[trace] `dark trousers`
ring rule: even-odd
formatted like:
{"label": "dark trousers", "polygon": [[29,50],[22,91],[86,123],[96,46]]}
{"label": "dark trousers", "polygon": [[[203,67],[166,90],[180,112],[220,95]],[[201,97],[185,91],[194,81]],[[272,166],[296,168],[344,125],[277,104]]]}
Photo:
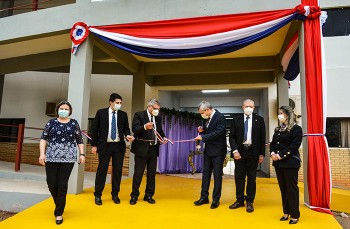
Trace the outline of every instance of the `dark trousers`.
{"label": "dark trousers", "polygon": [[209,195],[209,189],[212,171],[214,175],[214,183],[213,196],[212,194],[213,201],[219,201],[221,196],[222,184],[222,178],[223,162],[225,158],[225,156],[209,156],[206,154],[204,154],[204,163],[202,177],[201,198],[203,199],[207,199]]}
{"label": "dark trousers", "polygon": [[[255,197],[256,193],[256,173],[257,169],[258,161],[253,154],[252,147],[243,147],[243,151],[241,153],[241,159],[235,161],[235,175],[236,193],[236,197],[238,202],[243,203],[245,199],[248,202],[254,202]],[[245,180],[247,176],[246,198],[244,194],[245,188]]]}
{"label": "dark trousers", "polygon": [[155,191],[155,179],[157,164],[157,157],[156,146],[150,146],[148,151],[146,157],[142,157],[135,155],[135,162],[133,180],[131,196],[133,198],[137,198],[140,194],[139,189],[146,166],[147,166],[147,179],[145,192],[145,196],[151,197],[154,195]]}
{"label": "dark trousers", "polygon": [[66,198],[68,186],[68,181],[72,170],[74,166],[74,163],[63,163],[47,162],[45,167],[46,169],[46,178],[49,190],[53,198],[55,205],[54,215],[57,216],[61,216],[64,212],[65,207],[66,203]]}
{"label": "dark trousers", "polygon": [[279,168],[275,168],[276,173],[281,193],[283,209],[284,214],[288,214],[293,218],[299,218],[300,216],[299,205],[299,197],[298,178],[298,174],[299,168],[291,168],[287,169]]}
{"label": "dark trousers", "polygon": [[120,189],[120,185],[122,174],[123,161],[125,153],[125,151],[122,151],[121,144],[119,143],[107,143],[105,153],[98,153],[99,162],[96,174],[95,184],[95,188],[94,197],[101,197],[105,186],[107,173],[110,160],[112,156],[112,193],[111,191],[112,196],[118,196]]}

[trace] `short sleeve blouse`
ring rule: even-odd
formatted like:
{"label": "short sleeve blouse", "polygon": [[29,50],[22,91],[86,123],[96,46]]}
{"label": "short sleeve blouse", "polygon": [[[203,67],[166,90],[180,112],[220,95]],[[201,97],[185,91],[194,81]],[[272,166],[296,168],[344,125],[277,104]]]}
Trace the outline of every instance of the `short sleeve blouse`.
{"label": "short sleeve blouse", "polygon": [[78,123],[75,119],[70,119],[70,121],[66,123],[61,123],[56,118],[48,121],[46,125],[42,134],[41,139],[47,140],[46,157],[46,162],[58,162],[73,163],[77,161],[77,144],[83,144],[83,141],[80,127]]}

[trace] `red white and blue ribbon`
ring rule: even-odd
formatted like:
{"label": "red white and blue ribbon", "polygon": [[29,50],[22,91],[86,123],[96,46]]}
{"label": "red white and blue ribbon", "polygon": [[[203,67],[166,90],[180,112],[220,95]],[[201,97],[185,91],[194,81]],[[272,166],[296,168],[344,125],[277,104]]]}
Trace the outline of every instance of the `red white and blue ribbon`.
{"label": "red white and blue ribbon", "polygon": [[89,34],[89,27],[86,23],[82,22],[76,22],[71,29],[70,33],[70,37],[72,41],[74,44],[71,51],[72,51],[73,54],[76,54],[78,47],[81,43],[85,41]]}
{"label": "red white and blue ribbon", "polygon": [[[245,47],[270,35],[295,19],[305,19],[304,12],[304,8],[296,7],[295,9],[291,9],[228,15],[224,15],[179,19],[160,21],[120,24],[104,26],[89,26],[80,24],[73,26],[71,34],[75,31],[82,33],[82,28],[88,28],[90,32],[102,40],[118,48],[137,55],[150,58],[184,58],[208,56],[223,54],[235,51]],[[84,38],[80,35],[74,42],[79,41],[79,46]]]}

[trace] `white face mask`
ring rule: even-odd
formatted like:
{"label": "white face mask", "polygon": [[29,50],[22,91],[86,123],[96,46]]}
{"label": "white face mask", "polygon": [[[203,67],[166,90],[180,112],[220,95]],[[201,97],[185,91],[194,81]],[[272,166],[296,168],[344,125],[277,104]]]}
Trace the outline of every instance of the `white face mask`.
{"label": "white face mask", "polygon": [[121,104],[115,104],[114,107],[115,110],[117,111],[121,109]]}
{"label": "white face mask", "polygon": [[201,115],[203,119],[208,119],[209,117],[203,113]]}
{"label": "white face mask", "polygon": [[58,116],[62,118],[67,118],[69,115],[69,111],[67,110],[58,110]]}
{"label": "white face mask", "polygon": [[279,121],[283,123],[287,120],[286,119],[284,115],[283,114],[279,114],[278,117]]}
{"label": "white face mask", "polygon": [[244,113],[247,115],[251,115],[252,114],[254,109],[250,107],[246,107],[245,109],[244,107]]}
{"label": "white face mask", "polygon": [[154,116],[158,116],[159,112],[159,110],[157,109],[153,109],[152,114]]}

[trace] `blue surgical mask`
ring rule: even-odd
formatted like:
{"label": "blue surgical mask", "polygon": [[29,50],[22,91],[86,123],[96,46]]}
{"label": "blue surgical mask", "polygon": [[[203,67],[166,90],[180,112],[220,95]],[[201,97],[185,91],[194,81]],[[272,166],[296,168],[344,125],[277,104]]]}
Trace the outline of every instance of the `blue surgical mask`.
{"label": "blue surgical mask", "polygon": [[67,110],[58,110],[58,116],[62,118],[67,118],[69,115],[69,111]]}

